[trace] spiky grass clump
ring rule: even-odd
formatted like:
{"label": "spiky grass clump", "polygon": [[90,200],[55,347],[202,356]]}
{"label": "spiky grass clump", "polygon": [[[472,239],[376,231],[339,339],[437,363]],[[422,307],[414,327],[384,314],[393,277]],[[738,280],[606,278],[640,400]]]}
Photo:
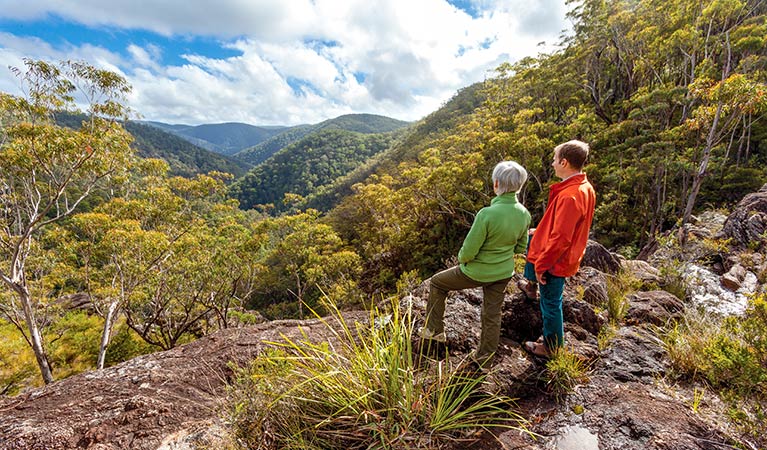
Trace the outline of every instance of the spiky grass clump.
{"label": "spiky grass clump", "polygon": [[230,419],[240,448],[364,449],[417,448],[438,448],[461,437],[463,432],[482,428],[501,427],[524,429],[523,419],[514,413],[510,399],[480,392],[485,376],[467,377],[445,360],[439,361],[422,371],[415,365],[417,357],[412,346],[413,326],[409,310],[402,314],[395,303],[388,314],[374,308],[366,324],[348,324],[334,304],[327,304],[333,316],[323,320],[334,337],[333,342],[313,343],[306,336],[300,341],[284,338],[284,342],[274,343],[274,349],[261,355],[251,366],[240,373],[239,381],[232,388]]}
{"label": "spiky grass clump", "polygon": [[615,275],[609,276],[607,280],[607,289],[608,299],[606,307],[610,320],[614,324],[620,324],[628,312],[629,306],[628,296],[640,289],[641,283],[634,275],[629,272],[621,270]]}
{"label": "spiky grass clump", "polygon": [[588,381],[588,365],[586,360],[564,347],[560,347],[555,351],[550,360],[546,363],[547,375],[549,390],[557,396],[565,395],[571,393],[576,386]]}

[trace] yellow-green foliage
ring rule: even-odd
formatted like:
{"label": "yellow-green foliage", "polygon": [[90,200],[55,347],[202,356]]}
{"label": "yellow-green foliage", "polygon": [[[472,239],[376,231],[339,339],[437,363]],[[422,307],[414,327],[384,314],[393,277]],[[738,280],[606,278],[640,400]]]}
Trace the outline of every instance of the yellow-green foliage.
{"label": "yellow-green foliage", "polygon": [[547,374],[547,383],[551,391],[558,396],[570,393],[578,385],[588,381],[588,365],[582,356],[576,354],[564,347],[558,349],[546,364]]}
{"label": "yellow-green foliage", "polygon": [[38,385],[42,383],[37,368],[33,352],[17,328],[10,323],[0,319],[0,394],[14,395],[23,387]]}
{"label": "yellow-green foliage", "polygon": [[61,379],[94,368],[96,364],[101,334],[103,327],[103,320],[97,316],[88,314],[82,311],[73,311],[56,320],[46,332],[46,341],[50,342],[48,350],[48,356],[52,366],[55,379]]}
{"label": "yellow-green foliage", "polygon": [[745,317],[728,317],[722,320],[706,317],[696,313],[688,313],[685,321],[662,330],[661,335],[673,366],[682,375],[708,383],[728,399],[731,406],[731,417],[742,425],[745,430],[756,436],[764,436],[767,431],[764,420],[767,409],[767,298],[762,294],[751,299]]}
{"label": "yellow-green foliage", "polygon": [[641,282],[629,272],[620,270],[615,276],[608,276],[607,281],[607,287],[608,301],[606,306],[611,322],[616,323],[620,323],[628,311],[629,305],[627,296],[639,290],[641,286]]}
{"label": "yellow-green foliage", "polygon": [[148,344],[143,340],[123,322],[114,327],[114,334],[111,339],[106,354],[105,366],[109,367],[124,361],[146,354],[161,350],[161,348]]}
{"label": "yellow-green foliage", "polygon": [[307,338],[295,341],[287,338],[262,354],[247,368],[240,370],[238,380],[231,388],[229,419],[238,442],[245,448],[335,449],[340,448],[435,448],[457,437],[464,430],[488,427],[521,427],[522,419],[514,413],[509,399],[480,392],[484,376],[468,377],[444,360],[436,362],[427,369],[419,369],[411,343],[412,321],[409,312],[401,313],[394,303],[389,314],[373,309],[367,324],[349,324],[332,304],[325,306],[335,314],[327,323],[328,331],[335,336],[330,343],[312,343]]}

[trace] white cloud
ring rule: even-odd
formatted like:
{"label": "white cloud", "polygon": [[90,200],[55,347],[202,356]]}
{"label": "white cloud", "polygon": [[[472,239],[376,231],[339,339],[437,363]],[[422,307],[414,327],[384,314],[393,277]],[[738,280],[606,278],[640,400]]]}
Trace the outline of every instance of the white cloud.
{"label": "white cloud", "polygon": [[[564,0],[533,2],[518,0],[475,0],[476,18],[442,0],[252,0],[222,0],[216,3],[179,1],[116,0],[106,3],[94,0],[40,0],[32,2],[0,1],[0,18],[30,19],[52,13],[86,25],[150,30],[170,37],[207,36],[222,40],[222,46],[240,54],[217,58],[191,53],[182,55],[185,63],[163,67],[162,62],[167,51],[151,44],[129,42],[117,53],[95,45],[57,47],[34,38],[21,38],[0,32],[0,57],[5,61],[20,60],[21,56],[51,59],[78,58],[123,73],[134,87],[129,103],[147,119],[189,124],[232,121],[260,124],[282,124],[313,123],[345,113],[370,112],[413,121],[431,112],[461,88],[485,78],[500,63],[551,49],[564,25]],[[0,73],[0,88],[10,85],[6,76]],[[543,48],[535,45],[544,39],[549,45]]]}

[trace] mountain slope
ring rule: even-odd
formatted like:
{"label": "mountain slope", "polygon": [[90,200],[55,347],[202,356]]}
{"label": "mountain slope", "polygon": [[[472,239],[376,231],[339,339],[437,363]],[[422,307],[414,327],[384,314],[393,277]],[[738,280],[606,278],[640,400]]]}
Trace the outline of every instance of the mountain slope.
{"label": "mountain slope", "polygon": [[237,159],[252,165],[257,165],[264,161],[283,148],[303,138],[311,133],[326,129],[338,129],[366,134],[390,132],[406,127],[410,123],[387,117],[370,114],[351,114],[341,116],[312,125],[303,125],[292,127],[257,145],[243,150],[233,156]]}
{"label": "mountain slope", "polygon": [[[218,171],[232,174],[237,178],[246,173],[250,166],[194,145],[172,133],[163,130],[154,126],[150,126],[137,122],[129,121],[124,124],[126,129],[134,138],[132,145],[137,151],[138,156],[145,158],[157,158],[165,160],[170,165],[170,175],[190,177],[196,174]],[[59,111],[56,115],[56,121],[59,125],[72,128],[79,128],[86,117],[82,114],[73,114]]]}
{"label": "mountain slope", "polygon": [[146,157],[160,158],[166,160],[170,165],[172,175],[191,176],[198,173],[205,173],[215,171],[230,173],[236,178],[241,176],[248,170],[249,166],[243,163],[194,145],[184,139],[155,127],[133,122],[128,122],[125,127],[135,138],[134,146],[138,149],[139,156]]}
{"label": "mountain slope", "polygon": [[314,132],[280,151],[245,175],[232,186],[231,194],[239,200],[242,208],[247,209],[259,204],[273,204],[277,212],[287,209],[283,202],[285,193],[292,193],[305,196],[347,174],[362,164],[371,157],[387,149],[396,136],[392,133],[364,134],[338,129],[330,128]]}

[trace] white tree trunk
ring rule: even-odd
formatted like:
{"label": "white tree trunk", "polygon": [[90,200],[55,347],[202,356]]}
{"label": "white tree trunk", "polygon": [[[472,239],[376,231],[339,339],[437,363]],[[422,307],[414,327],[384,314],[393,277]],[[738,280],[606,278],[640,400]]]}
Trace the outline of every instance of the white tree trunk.
{"label": "white tree trunk", "polygon": [[15,289],[19,296],[20,301],[23,307],[24,315],[29,332],[31,345],[34,353],[44,381],[47,385],[53,381],[52,372],[45,353],[41,335],[35,319],[35,312],[29,292],[26,286],[15,285]]}
{"label": "white tree trunk", "polygon": [[104,328],[103,328],[97,364],[97,369],[103,369],[104,367],[107,349],[110,341],[113,324],[118,305],[118,301],[112,301],[109,305],[107,312],[105,316]]}

